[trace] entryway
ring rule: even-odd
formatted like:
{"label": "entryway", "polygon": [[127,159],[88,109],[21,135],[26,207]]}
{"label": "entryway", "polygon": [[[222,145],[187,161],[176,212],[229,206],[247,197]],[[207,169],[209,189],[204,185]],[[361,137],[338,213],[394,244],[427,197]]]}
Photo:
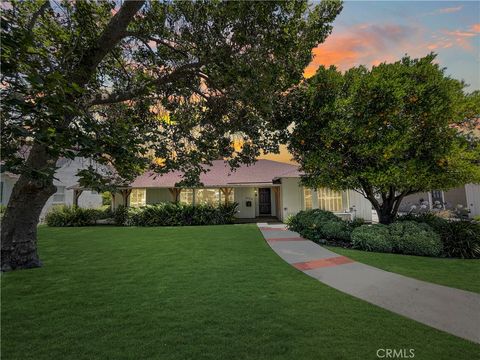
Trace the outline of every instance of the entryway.
{"label": "entryway", "polygon": [[269,188],[259,188],[258,190],[259,206],[259,215],[271,215],[271,189]]}

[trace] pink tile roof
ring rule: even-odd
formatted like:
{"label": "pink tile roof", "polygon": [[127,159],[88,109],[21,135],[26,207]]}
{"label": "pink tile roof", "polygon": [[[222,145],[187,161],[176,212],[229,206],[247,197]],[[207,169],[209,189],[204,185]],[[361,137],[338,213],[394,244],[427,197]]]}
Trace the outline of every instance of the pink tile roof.
{"label": "pink tile roof", "polygon": [[[272,184],[274,179],[282,177],[296,177],[300,176],[296,165],[278,162],[264,159],[259,159],[256,163],[249,165],[244,165],[232,171],[227,163],[222,160],[217,160],[213,161],[213,166],[208,167],[209,171],[200,175],[200,181],[207,187],[214,187],[238,185],[259,184]],[[149,171],[139,176],[129,186],[136,188],[157,188],[174,187],[174,184],[182,180],[182,172],[176,171],[161,175]]]}

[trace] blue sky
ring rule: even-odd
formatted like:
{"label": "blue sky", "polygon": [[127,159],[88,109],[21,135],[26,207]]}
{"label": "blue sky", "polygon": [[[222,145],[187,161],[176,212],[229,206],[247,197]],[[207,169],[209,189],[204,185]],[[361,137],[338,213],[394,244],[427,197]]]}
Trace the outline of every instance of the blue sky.
{"label": "blue sky", "polygon": [[447,74],[471,84],[466,91],[480,90],[480,2],[422,1],[345,1],[343,10],[334,23],[334,30],[326,42],[314,49],[315,59],[306,71],[307,75],[311,74],[319,64],[329,65],[333,64],[343,69],[362,64],[373,65],[384,61],[391,62],[399,59],[406,53],[414,57],[423,56],[432,51],[438,54],[438,62],[447,69]]}

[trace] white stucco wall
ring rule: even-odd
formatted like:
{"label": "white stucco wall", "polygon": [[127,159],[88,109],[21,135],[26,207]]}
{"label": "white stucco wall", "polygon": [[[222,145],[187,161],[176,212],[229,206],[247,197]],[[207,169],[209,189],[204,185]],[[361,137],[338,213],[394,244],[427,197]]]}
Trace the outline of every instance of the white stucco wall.
{"label": "white stucco wall", "polygon": [[[238,203],[238,211],[236,217],[241,218],[255,218],[256,201],[254,189],[253,187],[239,187],[234,189],[234,201]],[[247,201],[251,201],[251,207],[247,207]]]}
{"label": "white stucco wall", "polygon": [[280,192],[281,196],[280,217],[279,215],[280,220],[285,221],[289,215],[294,215],[300,211],[304,208],[303,201],[303,189],[299,183],[300,178],[282,178]]}
{"label": "white stucco wall", "polygon": [[467,205],[470,209],[470,212],[469,216],[472,217],[480,215],[480,184],[466,184],[465,187],[467,201]]}
{"label": "white stucco wall", "polygon": [[372,221],[372,206],[370,202],[364,196],[357,192],[353,190],[349,190],[348,193],[349,200],[349,204],[350,208],[354,210],[355,214],[355,217],[359,218],[363,218],[364,220],[369,222]]}

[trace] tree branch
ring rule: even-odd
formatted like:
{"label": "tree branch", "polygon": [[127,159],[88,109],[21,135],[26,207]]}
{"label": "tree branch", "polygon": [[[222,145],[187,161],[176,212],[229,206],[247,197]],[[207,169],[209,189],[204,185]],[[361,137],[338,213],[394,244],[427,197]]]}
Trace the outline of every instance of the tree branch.
{"label": "tree branch", "polygon": [[89,106],[96,105],[109,104],[121,102],[134,99],[148,94],[148,87],[154,86],[158,88],[169,83],[170,83],[187,75],[192,75],[192,70],[201,67],[202,63],[192,63],[183,65],[165,76],[149,82],[137,88],[109,94],[97,94],[88,104]]}
{"label": "tree branch", "polygon": [[49,0],[46,0],[35,13],[34,13],[27,26],[28,31],[31,32],[33,29],[38,18],[43,15],[45,11],[49,8],[50,8],[50,4]]}
{"label": "tree branch", "polygon": [[144,44],[148,43],[147,40],[153,41],[158,44],[160,44],[188,58],[188,53],[170,44],[166,41],[161,39],[155,38],[151,36],[144,35],[137,32],[126,31],[124,35],[126,37],[134,37],[138,39],[144,43]]}
{"label": "tree branch", "polygon": [[143,0],[126,0],[117,13],[114,15],[93,46],[84,53],[77,67],[78,71],[72,76],[72,82],[74,82],[81,86],[87,83],[99,64],[103,59],[118,43],[125,35],[126,29],[136,14],[146,2]]}

